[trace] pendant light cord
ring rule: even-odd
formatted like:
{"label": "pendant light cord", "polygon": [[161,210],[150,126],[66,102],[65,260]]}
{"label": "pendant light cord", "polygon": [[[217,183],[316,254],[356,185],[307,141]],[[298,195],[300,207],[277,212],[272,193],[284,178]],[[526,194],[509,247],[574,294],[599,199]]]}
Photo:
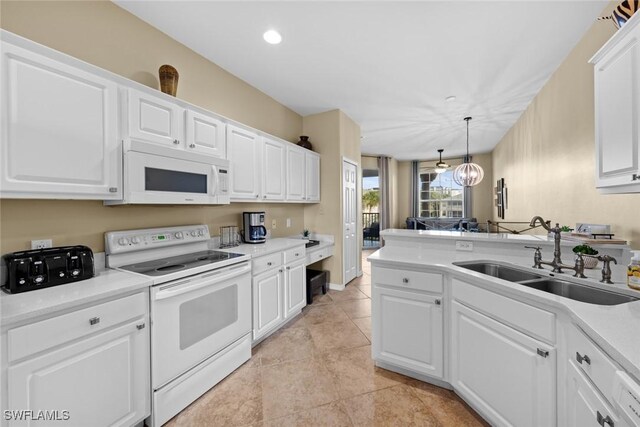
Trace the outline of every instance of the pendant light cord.
{"label": "pendant light cord", "polygon": [[467,153],[465,159],[465,163],[469,163],[470,160],[469,155],[469,121],[473,118],[471,117],[465,117],[464,120],[466,121],[467,125],[467,137],[466,135],[467,142],[466,140],[467,148]]}

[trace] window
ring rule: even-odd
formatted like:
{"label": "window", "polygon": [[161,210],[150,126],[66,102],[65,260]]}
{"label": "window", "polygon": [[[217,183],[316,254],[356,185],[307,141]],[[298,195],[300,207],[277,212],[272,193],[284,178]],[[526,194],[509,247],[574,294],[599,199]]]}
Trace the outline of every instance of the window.
{"label": "window", "polygon": [[465,193],[464,188],[455,183],[453,179],[453,169],[439,174],[434,173],[430,161],[427,167],[427,162],[421,162],[419,174],[418,191],[418,213],[420,217],[439,218],[463,218],[465,211]]}

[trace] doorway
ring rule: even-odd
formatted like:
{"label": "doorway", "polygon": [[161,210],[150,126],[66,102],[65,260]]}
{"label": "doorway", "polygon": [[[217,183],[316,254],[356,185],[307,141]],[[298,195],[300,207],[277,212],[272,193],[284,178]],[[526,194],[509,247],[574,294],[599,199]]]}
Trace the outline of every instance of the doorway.
{"label": "doorway", "polygon": [[362,196],[363,250],[372,249],[376,249],[380,247],[380,215],[379,210],[380,200],[379,177],[379,171],[376,169],[363,169],[362,174]]}

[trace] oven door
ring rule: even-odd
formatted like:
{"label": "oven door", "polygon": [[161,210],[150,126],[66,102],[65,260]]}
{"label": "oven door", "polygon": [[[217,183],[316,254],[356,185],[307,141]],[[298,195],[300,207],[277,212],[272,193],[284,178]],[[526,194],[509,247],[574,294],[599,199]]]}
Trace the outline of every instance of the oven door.
{"label": "oven door", "polygon": [[156,286],[151,289],[152,379],[154,391],[250,332],[251,328],[251,268],[248,261],[235,265]]}
{"label": "oven door", "polygon": [[125,203],[162,204],[218,204],[219,178],[218,167],[214,165],[183,159],[133,151],[125,152],[125,177],[126,181],[125,198]]}

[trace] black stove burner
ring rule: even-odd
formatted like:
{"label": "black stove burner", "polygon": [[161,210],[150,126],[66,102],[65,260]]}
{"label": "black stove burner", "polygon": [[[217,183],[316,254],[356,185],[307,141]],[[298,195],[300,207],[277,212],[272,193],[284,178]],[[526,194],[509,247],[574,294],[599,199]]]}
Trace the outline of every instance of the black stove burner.
{"label": "black stove burner", "polygon": [[188,275],[187,270],[193,268],[231,259],[244,256],[240,254],[218,251],[201,251],[172,257],[128,265],[121,267],[122,269],[150,276],[161,276],[178,271],[185,271],[185,275]]}
{"label": "black stove burner", "polygon": [[162,267],[157,268],[154,270],[161,272],[169,271],[178,270],[185,268],[187,266],[184,264],[173,264],[175,265],[170,265]]}

